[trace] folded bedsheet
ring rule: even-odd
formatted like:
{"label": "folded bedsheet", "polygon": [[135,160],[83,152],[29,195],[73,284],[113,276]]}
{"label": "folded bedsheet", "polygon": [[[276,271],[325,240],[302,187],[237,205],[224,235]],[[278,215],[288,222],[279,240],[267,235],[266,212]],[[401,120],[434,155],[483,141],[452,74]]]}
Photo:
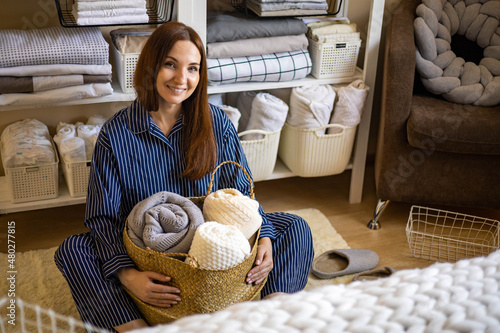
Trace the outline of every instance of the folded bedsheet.
{"label": "folded bedsheet", "polygon": [[72,74],[105,75],[112,75],[112,67],[110,64],[102,65],[90,65],[68,64],[49,64],[47,65],[36,65],[20,66],[1,68],[0,66],[0,76],[13,76],[17,77],[32,76],[43,76],[66,75]]}
{"label": "folded bedsheet", "polygon": [[109,64],[109,45],[105,40],[99,28],[95,27],[87,27],[68,29],[59,26],[39,29],[25,30],[0,30],[0,67],[9,67],[35,65],[60,64],[103,65]]}
{"label": "folded bedsheet", "polygon": [[111,74],[107,75],[81,75],[75,74],[73,75],[39,76],[18,77],[10,76],[0,76],[0,93],[25,93],[48,90],[92,83],[105,83],[112,82],[112,78]]}
{"label": "folded bedsheet", "polygon": [[277,36],[298,35],[307,33],[307,26],[301,20],[294,18],[269,18],[263,19],[256,17],[245,16],[244,14],[232,12],[226,12],[222,13],[216,12],[208,12],[207,17],[207,43],[216,42],[222,42],[242,39],[253,38]]}
{"label": "folded bedsheet", "polygon": [[269,54],[247,57],[223,58],[207,59],[208,79],[210,85],[214,85],[239,82],[248,82],[252,81],[261,82],[271,82],[288,81],[305,78],[311,71],[312,65],[310,56],[307,50]]}
{"label": "folded bedsheet", "polygon": [[307,49],[308,45],[308,41],[305,34],[299,35],[278,36],[259,38],[253,38],[224,42],[207,43],[207,58],[227,58],[232,57],[255,56],[263,54],[277,53]]}
{"label": "folded bedsheet", "polygon": [[275,11],[296,9],[309,10],[328,10],[328,5],[325,0],[321,1],[312,2],[308,1],[276,2],[264,2],[260,0],[248,0],[247,3],[255,6],[261,11]]}

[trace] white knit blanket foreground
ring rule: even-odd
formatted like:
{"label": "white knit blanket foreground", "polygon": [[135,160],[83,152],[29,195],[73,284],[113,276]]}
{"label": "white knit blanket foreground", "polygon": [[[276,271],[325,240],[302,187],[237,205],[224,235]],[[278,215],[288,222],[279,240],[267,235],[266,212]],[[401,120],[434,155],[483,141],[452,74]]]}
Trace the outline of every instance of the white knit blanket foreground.
{"label": "white knit blanket foreground", "polygon": [[390,277],[372,281],[356,282],[346,285],[329,285],[290,295],[278,296],[268,300],[240,303],[213,314],[197,315],[180,319],[169,325],[163,325],[134,331],[144,333],[235,332],[289,333],[298,332],[491,332],[500,332],[500,250],[488,256],[465,260],[454,263],[437,263],[425,269],[401,270]]}

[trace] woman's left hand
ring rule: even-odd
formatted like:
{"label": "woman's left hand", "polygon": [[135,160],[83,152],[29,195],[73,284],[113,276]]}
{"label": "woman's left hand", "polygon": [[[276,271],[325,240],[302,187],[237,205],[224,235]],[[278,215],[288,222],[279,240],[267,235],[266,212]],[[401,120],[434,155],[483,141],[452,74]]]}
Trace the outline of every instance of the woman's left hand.
{"label": "woman's left hand", "polygon": [[273,269],[272,248],[272,244],[270,238],[264,237],[260,239],[259,238],[255,264],[254,266],[247,275],[246,283],[253,284],[257,285],[263,282],[269,273]]}

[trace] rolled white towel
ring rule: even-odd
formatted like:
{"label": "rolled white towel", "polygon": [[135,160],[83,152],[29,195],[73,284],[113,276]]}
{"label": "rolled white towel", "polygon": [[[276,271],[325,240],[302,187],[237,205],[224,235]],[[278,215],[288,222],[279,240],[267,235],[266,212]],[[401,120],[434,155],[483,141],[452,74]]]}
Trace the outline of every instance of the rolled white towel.
{"label": "rolled white towel", "polygon": [[234,126],[236,130],[237,131],[238,131],[239,119],[241,118],[241,114],[239,110],[236,108],[231,106],[225,105],[220,105],[219,107],[222,109],[229,118],[231,122]]}
{"label": "rolled white towel", "polygon": [[309,85],[307,86],[293,88],[290,98],[290,111],[286,120],[288,124],[295,127],[308,129],[315,128],[327,125],[329,122],[333,108],[335,99],[335,92],[330,85]]}
{"label": "rolled white towel", "polygon": [[71,124],[67,124],[61,125],[63,123],[59,123],[57,126],[57,132],[53,139],[59,148],[62,141],[65,139],[76,137],[76,132],[75,125]]}
{"label": "rolled white towel", "polygon": [[87,160],[91,160],[94,148],[95,140],[95,135],[99,133],[100,129],[100,126],[94,125],[80,125],[77,129],[77,136],[85,140],[85,144],[86,158]]}
{"label": "rolled white towel", "polygon": [[246,196],[236,189],[221,189],[208,195],[205,199],[203,209],[203,213],[205,220],[218,222],[227,225],[232,225],[238,228],[245,236],[247,240],[259,229],[262,223],[262,217],[259,212],[259,202]]}
{"label": "rolled white towel", "polygon": [[91,115],[87,121],[86,125],[97,125],[101,127],[105,122],[107,120],[104,116],[100,115]]}
{"label": "rolled white towel", "polygon": [[[197,228],[188,254],[195,258],[200,268],[213,270],[228,269],[237,265],[244,261],[251,254],[251,248],[249,243],[241,231],[234,226],[230,225],[225,225],[212,221],[208,221]],[[193,261],[188,258],[187,263],[194,265]]]}
{"label": "rolled white towel", "polygon": [[248,125],[251,113],[253,99],[256,97],[257,93],[256,91],[245,91],[247,92],[242,92],[238,95],[237,99],[237,103],[236,107],[240,112],[241,116],[239,120],[239,128],[241,131],[245,131]]}
{"label": "rolled white towel", "polygon": [[[366,99],[369,92],[369,87],[361,80],[357,80],[344,87],[339,88],[338,93],[338,100],[335,106],[330,122],[332,124],[340,124],[346,126],[355,126],[360,123],[365,104]],[[326,132],[330,134],[338,132],[341,129],[331,128]]]}
{"label": "rolled white towel", "polygon": [[73,124],[63,122],[59,122],[56,126],[56,133],[58,133],[59,132],[61,128],[68,126],[70,126],[75,127],[75,131],[76,130],[76,126]]}
{"label": "rolled white towel", "polygon": [[69,163],[86,161],[87,159],[85,149],[85,142],[83,138],[77,137],[71,137],[62,140],[59,144],[59,148],[61,155],[65,162]]}
{"label": "rolled white towel", "polygon": [[[289,108],[287,104],[279,98],[267,93],[260,92],[256,94],[255,98],[252,101],[251,111],[247,127],[241,129],[246,131],[256,129],[268,132],[274,132],[281,129],[286,120]],[[247,137],[248,140],[260,139],[263,134],[249,134]]]}

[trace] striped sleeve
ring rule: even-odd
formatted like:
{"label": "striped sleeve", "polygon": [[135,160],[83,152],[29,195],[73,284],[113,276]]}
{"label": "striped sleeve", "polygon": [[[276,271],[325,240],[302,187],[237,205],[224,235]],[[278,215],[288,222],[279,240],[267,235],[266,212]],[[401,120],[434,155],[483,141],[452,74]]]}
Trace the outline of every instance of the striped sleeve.
{"label": "striped sleeve", "polygon": [[89,184],[87,197],[86,216],[85,224],[91,231],[95,240],[95,244],[99,256],[102,261],[104,275],[108,279],[113,279],[114,275],[119,269],[127,267],[136,267],[128,255],[124,245],[122,235],[123,231],[121,219],[119,214],[121,199],[121,194],[120,185],[116,163],[111,152],[109,144],[105,133],[101,132],[95,147],[89,178]]}

